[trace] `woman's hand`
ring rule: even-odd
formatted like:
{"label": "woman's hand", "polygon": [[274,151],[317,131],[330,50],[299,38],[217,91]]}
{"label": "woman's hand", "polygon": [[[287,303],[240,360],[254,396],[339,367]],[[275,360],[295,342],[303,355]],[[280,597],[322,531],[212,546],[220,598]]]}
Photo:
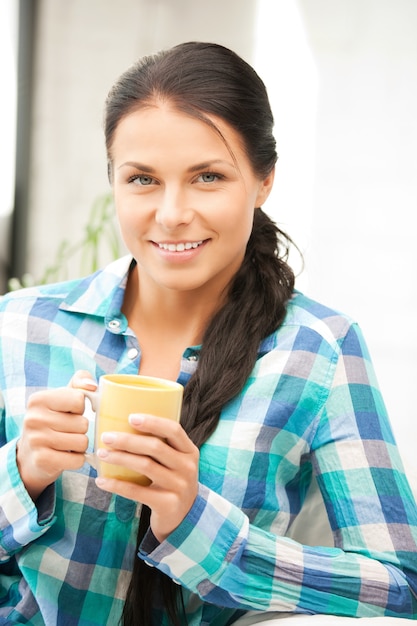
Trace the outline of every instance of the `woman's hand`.
{"label": "woman's hand", "polygon": [[179,424],[171,420],[150,415],[131,415],[129,421],[133,427],[146,434],[104,433],[102,439],[108,449],[100,448],[97,453],[101,460],[134,470],[148,477],[153,482],[147,487],[115,479],[97,478],[97,485],[103,489],[147,505],[151,510],[151,529],[156,538],[160,541],[164,540],[181,522],[190,510],[198,492],[198,473],[199,451]]}
{"label": "woman's hand", "polygon": [[34,502],[45,488],[56,480],[64,470],[72,470],[79,469],[85,462],[84,454],[88,445],[87,431],[88,427],[88,421],[83,415],[85,407],[85,398],[83,393],[74,387],[96,389],[96,384],[88,372],[79,371],[71,381],[69,387],[35,392],[29,398],[21,436],[17,446],[17,464],[23,483]]}

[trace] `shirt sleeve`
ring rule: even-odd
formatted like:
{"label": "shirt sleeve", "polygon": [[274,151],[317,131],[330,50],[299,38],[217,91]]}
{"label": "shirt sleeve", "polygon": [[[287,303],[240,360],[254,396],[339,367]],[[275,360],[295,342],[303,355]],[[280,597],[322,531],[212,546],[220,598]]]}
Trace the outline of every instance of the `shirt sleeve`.
{"label": "shirt sleeve", "polygon": [[140,546],[139,556],[151,565],[155,566],[206,601],[217,605],[246,610],[281,611],[332,614],[359,617],[384,615],[411,618],[417,618],[417,511],[415,502],[404,474],[369,357],[359,329],[353,324],[343,340],[328,383],[326,400],[321,408],[310,450],[311,461],[326,507],[336,547],[310,547],[252,525],[243,511],[203,485],[190,512],[177,529],[159,545],[149,532]]}
{"label": "shirt sleeve", "polygon": [[47,488],[38,499],[35,505],[25,488],[18,470],[16,460],[16,446],[17,440],[13,440],[0,447],[0,563],[7,561],[24,547],[45,533],[54,522],[55,490],[53,485]]}

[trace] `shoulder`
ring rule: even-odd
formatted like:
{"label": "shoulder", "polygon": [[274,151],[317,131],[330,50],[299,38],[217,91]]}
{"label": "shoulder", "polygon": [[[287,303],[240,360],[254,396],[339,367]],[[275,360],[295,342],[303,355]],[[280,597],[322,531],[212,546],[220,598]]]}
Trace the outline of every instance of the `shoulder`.
{"label": "shoulder", "polygon": [[284,350],[294,352],[308,352],[334,359],[342,351],[349,351],[351,344],[353,352],[362,353],[364,347],[361,331],[356,321],[348,315],[308,297],[300,292],[296,291],[288,303],[286,315],[282,324],[271,336],[265,339],[261,347],[261,352],[267,352],[277,350]]}
{"label": "shoulder", "polygon": [[0,297],[0,313],[24,310],[32,307],[37,302],[41,301],[59,304],[65,300],[68,295],[82,280],[72,280],[54,284],[34,286],[34,287],[23,288],[7,293]]}
{"label": "shoulder", "polygon": [[289,326],[294,326],[302,328],[307,328],[323,337],[330,342],[337,341],[344,337],[349,330],[356,322],[352,317],[342,312],[310,298],[300,292],[296,291],[288,304],[287,313],[284,321],[284,325]]}
{"label": "shoulder", "polygon": [[48,311],[60,309],[87,311],[93,313],[96,307],[102,305],[104,299],[123,283],[128,273],[132,258],[124,257],[93,273],[84,277],[57,283],[20,289],[0,296],[0,314],[17,313],[30,314],[36,310],[41,312],[41,317],[48,317]]}
{"label": "shoulder", "polygon": [[297,412],[303,411],[309,415],[312,407],[314,415],[318,415],[328,396],[335,380],[346,380],[347,372],[356,380],[368,380],[372,370],[370,357],[358,324],[348,315],[305,296],[299,292],[295,292],[287,307],[287,313],[281,326],[261,343],[256,366],[253,377],[259,380],[261,384],[279,390],[280,401],[288,402],[289,406],[298,407]]}

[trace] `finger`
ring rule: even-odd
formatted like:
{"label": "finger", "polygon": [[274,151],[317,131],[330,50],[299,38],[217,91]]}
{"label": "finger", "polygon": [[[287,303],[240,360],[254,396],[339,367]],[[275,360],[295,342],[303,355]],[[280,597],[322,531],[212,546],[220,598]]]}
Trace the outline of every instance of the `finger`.
{"label": "finger", "polygon": [[31,450],[45,450],[68,451],[73,451],[81,453],[85,452],[88,446],[88,438],[86,434],[77,432],[69,434],[66,432],[54,430],[48,428],[44,429],[35,429],[28,434],[27,438],[30,443]]}
{"label": "finger", "polygon": [[167,500],[170,496],[170,491],[156,487],[154,484],[144,486],[137,483],[117,479],[98,476],[96,479],[96,485],[101,489],[141,503],[153,508],[163,506],[165,511],[170,509],[166,507]]}
{"label": "finger", "polygon": [[88,429],[88,421],[82,414],[84,410],[84,393],[66,388],[34,393],[29,399],[27,413],[25,417],[24,424],[25,429],[31,431],[38,431],[44,434],[49,430],[55,432],[86,433]]}
{"label": "finger", "polygon": [[84,454],[71,451],[65,451],[65,452],[48,449],[47,454],[39,452],[35,455],[34,464],[37,467],[38,471],[42,471],[47,475],[54,476],[61,473],[64,470],[76,470],[81,468],[85,462]]}
{"label": "finger", "polygon": [[84,394],[79,390],[67,387],[52,389],[35,392],[29,397],[28,404],[28,410],[37,411],[45,414],[45,410],[54,412],[71,413],[82,415],[84,408]]}
{"label": "finger", "polygon": [[145,455],[131,454],[124,451],[114,450],[108,450],[104,448],[99,448],[96,453],[101,462],[107,463],[125,468],[146,476],[153,482],[163,486],[169,490],[175,484],[178,468],[170,468],[158,462],[158,460]]}
{"label": "finger", "polygon": [[[180,493],[175,494],[160,488],[156,488],[153,484],[146,487],[132,483],[115,479],[110,479],[99,477],[95,481],[99,488],[104,490],[146,505],[152,509],[151,522],[152,531],[159,541],[162,541],[178,526],[188,513],[197,494],[197,485],[187,493],[187,497]],[[167,509],[171,515],[166,515]]]}
{"label": "finger", "polygon": [[179,423],[173,420],[146,414],[131,414],[129,417],[129,423],[136,429],[142,432],[151,434],[164,440],[173,448],[179,451],[186,452],[190,452],[194,450],[195,446]]}
{"label": "finger", "polygon": [[169,490],[177,491],[184,489],[189,481],[198,481],[198,470],[199,454],[197,449],[191,453],[183,453],[173,449],[169,445],[157,438],[150,436],[135,436],[123,435],[130,453],[123,447],[119,449],[114,447],[110,448],[99,448],[96,455],[106,463],[128,468],[140,474],[147,476],[154,484]]}
{"label": "finger", "polygon": [[[111,454],[110,460],[106,459],[106,462],[122,465],[128,463],[135,463],[135,458],[141,458],[155,461],[158,465],[172,470],[181,470],[182,466],[187,462],[198,463],[198,451],[196,449],[191,452],[182,452],[170,446],[168,442],[157,437],[149,435],[139,435],[133,436],[126,433],[103,433],[102,441],[106,448],[99,448],[96,453],[102,458]],[[141,465],[139,469],[133,466],[130,468],[142,473],[146,473],[143,469],[143,465],[144,461],[140,461]],[[133,458],[129,460],[128,455]],[[126,453],[128,456],[122,456]]]}
{"label": "finger", "polygon": [[[60,414],[55,412],[51,416],[46,426],[50,430],[52,437],[61,436],[86,435],[88,431],[89,425],[88,419],[82,415],[78,415],[65,413]],[[67,445],[64,449],[68,449]],[[42,430],[45,432],[45,428]]]}
{"label": "finger", "polygon": [[89,441],[87,436],[83,434],[66,435],[66,433],[57,438],[55,438],[52,443],[51,447],[58,451],[75,453],[84,454],[88,447]]}
{"label": "finger", "polygon": [[86,370],[78,370],[71,379],[69,383],[69,386],[74,388],[81,389],[95,390],[98,386],[96,381],[90,372]]}
{"label": "finger", "polygon": [[163,459],[164,455],[168,455],[171,453],[178,455],[179,451],[171,447],[167,441],[158,437],[148,434],[142,434],[132,435],[131,433],[119,432],[104,432],[101,436],[101,442],[109,449],[124,451],[133,454],[147,455],[156,459],[160,458]]}
{"label": "finger", "polygon": [[101,477],[96,477],[96,485],[101,489],[135,501],[149,506],[149,488],[133,483],[126,481]]}

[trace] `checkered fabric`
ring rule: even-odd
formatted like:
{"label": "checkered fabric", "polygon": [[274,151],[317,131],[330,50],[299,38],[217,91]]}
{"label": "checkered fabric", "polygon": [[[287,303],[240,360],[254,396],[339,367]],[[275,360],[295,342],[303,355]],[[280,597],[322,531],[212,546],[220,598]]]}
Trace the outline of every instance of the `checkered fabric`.
{"label": "checkered fabric", "polygon": [[[149,531],[140,548],[139,556],[168,574],[182,586],[189,624],[227,625],[247,610],[312,612],[359,616],[392,615],[417,618],[417,508],[405,477],[368,354],[359,328],[349,319],[296,292],[281,328],[261,343],[255,367],[242,392],[224,408],[217,429],[201,449],[199,495],[183,523],[160,545]],[[0,301],[0,625],[92,626],[118,623],[133,560],[139,507],[132,501],[104,493],[94,485],[95,471],[86,464],[80,471],[67,472],[33,504],[19,477],[15,453],[28,396],[37,389],[65,386],[75,371],[84,368],[97,377],[108,372],[137,373],[140,363],[140,347],[120,310],[131,260],[125,257],[86,279],[14,292]],[[334,535],[335,547],[313,547],[302,545],[285,536],[300,510],[313,474],[317,478]],[[184,351],[179,382],[186,384],[197,363],[199,346]],[[157,615],[157,623],[167,624],[164,613]]]}

